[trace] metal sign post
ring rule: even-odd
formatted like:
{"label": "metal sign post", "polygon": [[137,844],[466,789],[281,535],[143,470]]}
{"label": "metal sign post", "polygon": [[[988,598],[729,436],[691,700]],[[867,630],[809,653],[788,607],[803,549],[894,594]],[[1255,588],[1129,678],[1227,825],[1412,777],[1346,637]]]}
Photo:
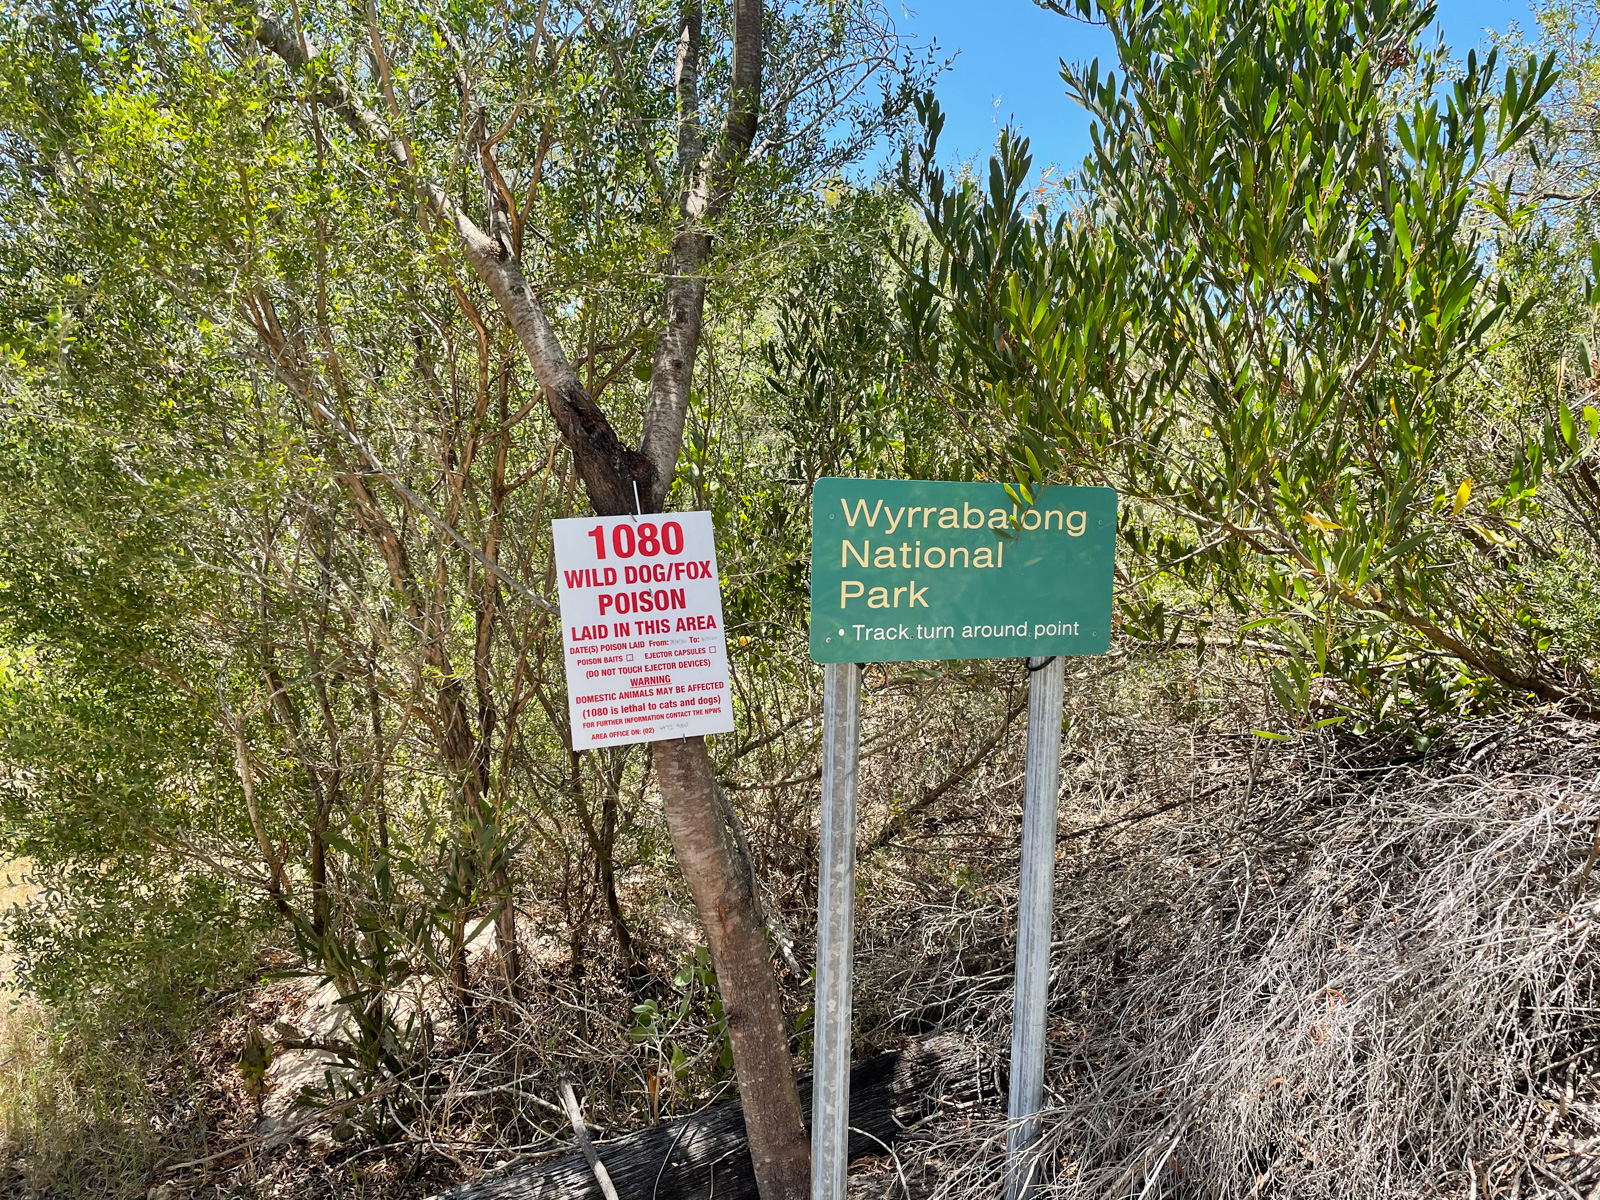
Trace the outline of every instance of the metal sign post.
{"label": "metal sign post", "polygon": [[1035,1178],[1034,1155],[1030,1152],[1039,1130],[1037,1115],[1042,1108],[1056,838],[1065,660],[1056,657],[1038,662],[1029,659],[1029,697],[1016,956],[1007,1143],[1007,1200],[1024,1200]]}
{"label": "metal sign post", "polygon": [[1026,657],[1031,671],[1007,1158],[1007,1200],[1025,1200],[1037,1173],[1035,1153],[1043,1091],[1061,726],[1066,655],[1104,654],[1109,648],[1117,498],[1109,488],[1050,487],[1024,509],[997,483],[822,478],[813,486],[810,647],[812,660],[825,664],[820,875],[815,985],[812,1200],[844,1200],[847,1171],[857,765],[862,662]]}
{"label": "metal sign post", "polygon": [[850,1053],[855,885],[856,796],[862,671],[858,664],[827,664],[824,682],[824,715],[817,943],[813,1026],[814,1060],[812,1123],[812,1200],[839,1200],[844,1196],[848,1162]]}

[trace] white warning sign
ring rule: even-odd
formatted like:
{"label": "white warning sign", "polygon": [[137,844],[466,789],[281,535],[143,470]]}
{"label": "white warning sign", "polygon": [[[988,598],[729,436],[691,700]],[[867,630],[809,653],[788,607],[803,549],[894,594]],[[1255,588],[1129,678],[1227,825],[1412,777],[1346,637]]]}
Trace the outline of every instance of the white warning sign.
{"label": "white warning sign", "polygon": [[709,511],[620,517],[560,519],[553,523],[573,749],[580,749],[733,731],[734,727],[712,520]]}

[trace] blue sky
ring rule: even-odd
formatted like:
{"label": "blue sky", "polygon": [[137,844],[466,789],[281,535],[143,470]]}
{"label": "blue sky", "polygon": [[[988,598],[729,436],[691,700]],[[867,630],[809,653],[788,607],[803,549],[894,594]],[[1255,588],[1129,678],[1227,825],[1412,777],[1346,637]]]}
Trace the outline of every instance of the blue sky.
{"label": "blue sky", "polygon": [[[1113,58],[1109,40],[1102,31],[1042,10],[1029,0],[888,0],[899,27],[920,42],[935,41],[946,56],[959,52],[952,68],[943,75],[936,88],[947,121],[941,139],[941,157],[947,164],[988,154],[999,128],[1011,120],[1032,141],[1036,171],[1050,161],[1074,169],[1089,147],[1086,115],[1065,96],[1057,60],[1087,61],[1099,55],[1105,65]],[[1534,30],[1528,0],[1438,0],[1438,20],[1447,44],[1457,56],[1486,42],[1485,27],[1502,32],[1514,21],[1530,36]]]}

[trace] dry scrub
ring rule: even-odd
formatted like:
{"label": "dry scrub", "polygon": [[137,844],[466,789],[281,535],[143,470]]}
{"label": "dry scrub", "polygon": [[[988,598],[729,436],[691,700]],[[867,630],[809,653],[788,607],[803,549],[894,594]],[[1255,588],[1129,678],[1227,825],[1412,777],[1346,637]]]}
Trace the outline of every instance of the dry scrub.
{"label": "dry scrub", "polygon": [[[1110,805],[1083,802],[1099,781],[1092,770],[1069,782],[1057,894],[1045,1180],[1048,1194],[1075,1197],[1337,1197],[1548,1194],[1593,1196],[1600,1163],[1588,1150],[1600,1117],[1591,1080],[1600,1021],[1591,938],[1600,903],[1594,860],[1600,823],[1600,743],[1595,726],[1548,714],[1484,720],[1459,729],[1451,747],[1399,764],[1348,749],[1329,733],[1265,747],[1254,737],[1197,732],[1183,790],[1129,795]],[[951,979],[934,953],[894,983],[903,1022],[925,1021],[929,996],[945,997],[938,1024],[968,1028],[997,1059],[1008,1042],[1008,976],[1001,951],[987,969]],[[914,1154],[913,1187],[931,1197],[989,1195],[998,1187],[1004,1126],[999,1104],[983,1114],[957,1114],[927,1135]],[[920,931],[926,947],[968,940],[971,924],[951,913]]]}
{"label": "dry scrub", "polygon": [[[1600,1133],[1600,1104],[1590,1078],[1600,1039],[1590,932],[1600,906],[1600,738],[1595,727],[1549,712],[1479,719],[1424,755],[1352,742],[1329,729],[1270,741],[1249,731],[1263,720],[1258,685],[1195,662],[1121,654],[1083,666],[1068,686],[1044,1194],[1097,1199],[1596,1195],[1600,1166],[1587,1141]],[[588,1119],[610,1132],[648,1123],[653,1107],[666,1119],[730,1094],[705,983],[677,984],[698,934],[669,860],[651,852],[619,863],[618,892],[654,978],[635,992],[597,904],[584,925],[563,922],[560,897],[529,913],[524,996],[516,1003],[475,972],[471,1032],[441,1016],[413,1075],[275,1149],[251,1134],[256,1108],[233,1066],[251,1021],[277,1037],[300,1020],[282,985],[215,999],[209,1033],[144,1082],[142,1107],[108,1112],[93,1089],[46,1094],[15,1063],[0,1073],[11,1186],[43,1195],[74,1171],[58,1134],[102,1128],[139,1160],[73,1185],[80,1194],[123,1194],[133,1178],[166,1195],[420,1196],[498,1166],[567,1153],[570,1133],[556,1103],[560,1076],[575,1076]],[[1001,1174],[1025,681],[1020,665],[996,663],[935,676],[912,667],[870,671],[864,738],[856,1012],[859,1055],[941,1031],[966,1036],[990,1086],[981,1102],[949,1108],[890,1160],[857,1171],[857,1191],[932,1199],[994,1196]],[[794,942],[783,976],[791,1018],[807,1006],[815,875],[815,714],[763,696],[772,737],[731,758],[727,775],[757,856],[774,929]],[[649,1036],[630,1037],[641,997],[657,1001],[664,1018]],[[652,795],[642,788],[635,811],[641,846],[655,839]],[[8,1044],[47,1045],[38,1024]],[[46,1106],[76,1106],[51,1126]]]}

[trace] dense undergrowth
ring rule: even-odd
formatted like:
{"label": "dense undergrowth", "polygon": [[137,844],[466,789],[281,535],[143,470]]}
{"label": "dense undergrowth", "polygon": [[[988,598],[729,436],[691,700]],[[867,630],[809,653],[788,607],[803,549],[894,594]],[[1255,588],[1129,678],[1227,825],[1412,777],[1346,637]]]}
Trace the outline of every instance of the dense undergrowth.
{"label": "dense undergrowth", "polygon": [[[1423,1196],[1587,1194],[1599,1178],[1600,1111],[1593,1072],[1600,989],[1592,943],[1599,906],[1593,873],[1600,822],[1600,753],[1592,726],[1553,712],[1472,721],[1425,754],[1399,756],[1332,736],[1308,736],[1262,754],[1244,738],[1207,730],[1187,758],[1195,799],[1157,817],[1070,840],[1061,874],[1052,994],[1048,1193],[1066,1196]],[[979,1195],[1000,1185],[1005,1123],[997,1112],[934,1130],[912,1156],[928,1195]],[[954,1003],[942,1019],[974,1030],[989,1049],[1005,1045],[1005,992],[945,983]],[[903,994],[903,1004],[925,995],[942,965],[930,954]],[[1158,789],[1140,798],[1145,813],[1165,807]]]}
{"label": "dense undergrowth", "polygon": [[[1509,713],[1472,720],[1422,752],[1406,741],[1358,742],[1334,730],[1264,737],[1270,687],[1257,671],[1187,654],[1162,658],[1131,650],[1082,669],[1068,687],[1052,1002],[1046,1180],[1063,1195],[1472,1195],[1473,1181],[1534,1196],[1593,1186],[1589,1140],[1600,1133],[1592,1028],[1600,1017],[1590,938],[1600,755],[1592,726],[1556,712]],[[533,942],[527,994],[514,1006],[486,988],[470,1041],[441,1013],[429,1097],[340,1129],[336,1113],[272,1150],[251,1133],[257,1105],[234,1065],[253,1020],[283,1049],[307,993],[277,982],[206,995],[191,1036],[109,1048],[58,1043],[37,1008],[10,1018],[4,1153],[18,1194],[161,1195],[424,1195],[486,1168],[570,1152],[555,1102],[563,1073],[578,1079],[591,1120],[612,1131],[651,1121],[650,1073],[658,1073],[656,1115],[689,1111],[729,1093],[713,1011],[691,968],[640,1013],[615,947],[594,948],[575,973],[567,945]],[[1019,671],[973,681],[966,697],[902,669],[882,672],[866,703],[857,1023],[861,1053],[940,1033],[961,1035],[1001,1081],[1009,1024],[1021,750]],[[997,1186],[1004,1152],[1003,1091],[982,1104],[942,1114],[889,1159],[862,1165],[855,1185],[870,1194],[977,1195]],[[662,909],[654,953],[692,963],[695,929],[682,898]],[[768,896],[801,964],[809,958],[810,901],[802,888]],[[949,778],[928,758],[979,748],[1004,728],[996,747],[929,803],[915,806]],[[623,884],[630,908],[671,880],[640,869]],[[788,974],[788,1006],[802,1031],[806,981]]]}

